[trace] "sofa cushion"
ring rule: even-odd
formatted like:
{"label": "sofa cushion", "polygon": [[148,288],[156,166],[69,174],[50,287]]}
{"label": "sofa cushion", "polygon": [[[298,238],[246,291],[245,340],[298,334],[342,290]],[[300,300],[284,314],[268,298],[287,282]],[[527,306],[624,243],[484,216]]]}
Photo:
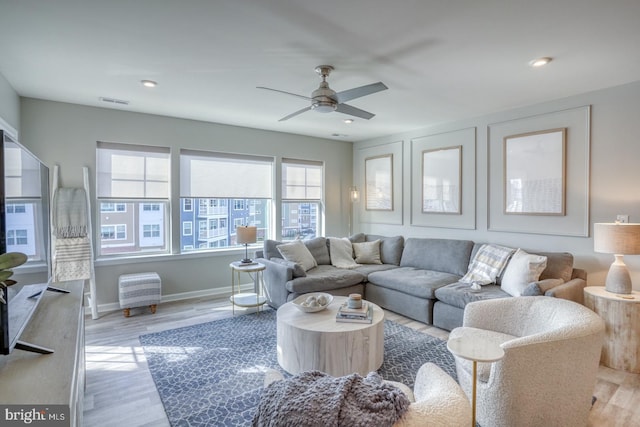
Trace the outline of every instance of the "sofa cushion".
{"label": "sofa cushion", "polygon": [[[353,243],[361,243],[366,241],[366,235],[363,233],[358,233],[349,237],[349,240]],[[377,239],[372,239],[375,240]]]}
{"label": "sofa cushion", "polygon": [[472,292],[468,283],[461,282],[457,282],[438,288],[435,292],[435,297],[443,303],[463,309],[470,302],[490,299],[511,297],[510,295],[502,290],[500,286],[496,285],[490,285],[482,286],[480,292]]}
{"label": "sofa cushion", "polygon": [[371,241],[380,240],[380,254],[382,263],[387,264],[400,265],[400,263],[404,247],[404,236],[399,236],[387,237],[376,235],[366,235],[364,240]]}
{"label": "sofa cushion", "polygon": [[365,276],[361,273],[353,270],[339,269],[329,265],[320,265],[308,271],[306,277],[299,277],[287,282],[285,286],[289,292],[300,294],[312,292],[332,291],[330,290],[351,286],[365,281]]}
{"label": "sofa cushion", "polygon": [[385,271],[399,268],[398,266],[390,264],[360,264],[354,270],[361,273],[368,279],[368,275],[375,272],[380,271]]}
{"label": "sofa cushion", "polygon": [[509,262],[502,280],[501,286],[504,291],[513,296],[521,296],[523,292],[529,284],[538,280],[541,273],[546,267],[547,260],[546,256],[529,254],[521,249],[518,249]]}
{"label": "sofa cushion", "polygon": [[292,269],[293,271],[293,277],[306,277],[306,272],[303,267],[299,264],[294,262],[285,260],[286,259],[278,258],[274,257],[269,260],[275,263],[283,265]]}
{"label": "sofa cushion", "polygon": [[493,244],[483,244],[475,254],[470,264],[467,272],[460,281],[465,283],[479,282],[483,285],[495,283],[497,278],[503,270],[515,249]]}
{"label": "sofa cushion", "polygon": [[353,243],[353,248],[355,256],[355,262],[359,264],[382,264],[380,256],[380,240],[376,240],[371,242]]}
{"label": "sofa cushion", "polygon": [[405,242],[401,260],[400,266],[405,267],[412,267],[427,270],[433,270],[460,276],[453,281],[456,281],[466,273],[468,268],[473,242],[466,240],[419,238],[408,238]]}
{"label": "sofa cushion", "polygon": [[307,271],[317,266],[317,262],[307,247],[299,240],[295,240],[291,242],[278,245],[277,249],[285,260],[301,265],[304,270]]}
{"label": "sofa cushion", "polygon": [[552,279],[559,278],[566,282],[570,281],[572,279],[573,269],[573,256],[571,253],[563,252],[535,252],[536,254],[548,257],[547,258],[547,265],[541,274],[539,280],[554,278]]}
{"label": "sofa cushion", "polygon": [[413,296],[425,299],[435,299],[434,291],[439,288],[453,282],[457,282],[461,276],[432,270],[427,270],[410,267],[400,267],[391,270],[381,271],[370,273],[368,277],[368,281],[380,287],[396,290]]}
{"label": "sofa cushion", "polygon": [[317,265],[331,265],[331,261],[329,253],[327,238],[323,237],[317,237],[312,239],[302,241],[309,250],[313,256],[317,263]]}

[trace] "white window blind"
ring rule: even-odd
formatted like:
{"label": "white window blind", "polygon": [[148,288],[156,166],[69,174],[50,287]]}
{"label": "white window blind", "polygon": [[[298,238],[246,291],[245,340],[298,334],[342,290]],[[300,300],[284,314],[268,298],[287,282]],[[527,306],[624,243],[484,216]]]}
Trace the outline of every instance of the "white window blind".
{"label": "white window blind", "polygon": [[282,159],[282,197],[283,201],[292,200],[313,200],[320,201],[322,198],[323,166],[322,162],[307,161],[288,159]]}
{"label": "white window blind", "polygon": [[168,199],[170,194],[169,180],[170,176],[170,149],[165,147],[143,146],[102,142],[98,142],[97,151],[97,198],[103,198],[134,199],[149,198]]}
{"label": "white window blind", "polygon": [[180,151],[180,197],[185,198],[238,198],[249,199],[272,198],[272,179],[273,159],[268,157],[185,150]]}
{"label": "white window blind", "polygon": [[7,198],[42,198],[41,186],[40,163],[17,145],[13,143],[5,141],[4,150],[5,190],[5,194]]}

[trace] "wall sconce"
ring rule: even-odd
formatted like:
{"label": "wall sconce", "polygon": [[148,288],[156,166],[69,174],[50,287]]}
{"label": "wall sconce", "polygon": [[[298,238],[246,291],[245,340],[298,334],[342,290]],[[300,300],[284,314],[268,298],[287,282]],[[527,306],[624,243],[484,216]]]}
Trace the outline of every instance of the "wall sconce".
{"label": "wall sconce", "polygon": [[358,202],[359,200],[359,192],[357,188],[358,187],[352,186],[354,187],[350,187],[350,199],[352,203]]}
{"label": "wall sconce", "polygon": [[602,253],[607,253],[614,254],[615,260],[611,265],[606,278],[605,287],[607,291],[620,294],[632,294],[632,284],[629,272],[623,260],[623,255],[636,255],[640,254],[640,224],[622,223],[594,223],[594,251]]}

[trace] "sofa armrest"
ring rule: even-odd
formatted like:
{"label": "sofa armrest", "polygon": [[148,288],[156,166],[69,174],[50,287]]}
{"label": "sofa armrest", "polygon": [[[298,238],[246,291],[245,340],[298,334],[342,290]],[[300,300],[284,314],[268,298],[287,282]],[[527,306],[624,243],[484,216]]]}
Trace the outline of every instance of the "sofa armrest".
{"label": "sofa armrest", "polygon": [[580,304],[584,304],[584,291],[583,291],[586,286],[586,281],[582,279],[577,278],[569,281],[558,286],[552,288],[545,291],[544,295],[549,296],[571,300]]}
{"label": "sofa armrest", "polygon": [[271,307],[276,308],[287,302],[287,297],[289,293],[285,284],[293,278],[293,268],[284,264],[273,262],[264,258],[259,258],[254,261],[260,262],[266,266],[266,268],[263,272],[264,288],[266,294],[267,302]]}

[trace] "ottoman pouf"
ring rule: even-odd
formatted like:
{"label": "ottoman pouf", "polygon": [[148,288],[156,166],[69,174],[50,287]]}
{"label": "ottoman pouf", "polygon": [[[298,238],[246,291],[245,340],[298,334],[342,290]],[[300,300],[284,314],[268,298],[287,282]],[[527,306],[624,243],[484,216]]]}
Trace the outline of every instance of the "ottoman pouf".
{"label": "ottoman pouf", "polygon": [[123,309],[125,317],[130,317],[130,308],[149,306],[152,313],[156,313],[156,308],[161,298],[161,280],[158,274],[154,272],[148,272],[146,273],[125,274],[119,276],[119,297],[120,307]]}

